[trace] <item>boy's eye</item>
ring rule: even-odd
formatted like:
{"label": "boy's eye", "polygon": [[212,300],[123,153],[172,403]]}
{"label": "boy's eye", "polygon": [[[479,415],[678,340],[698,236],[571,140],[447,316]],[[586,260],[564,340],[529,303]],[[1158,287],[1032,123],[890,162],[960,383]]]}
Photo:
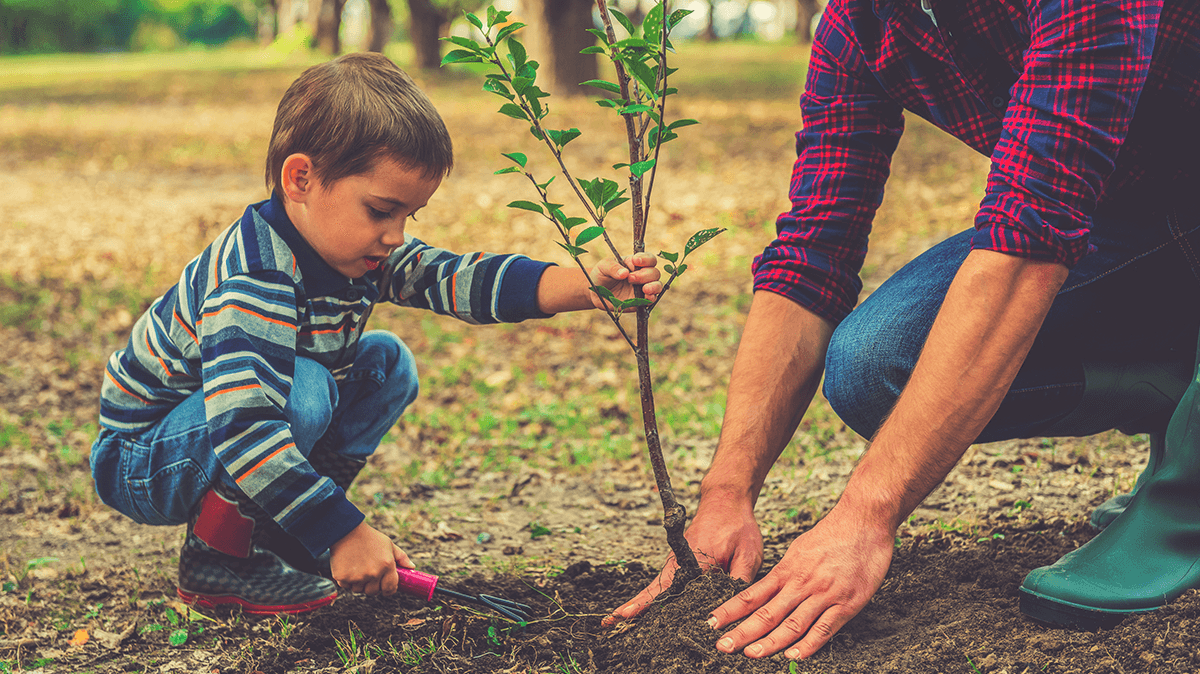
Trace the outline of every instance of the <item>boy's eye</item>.
{"label": "boy's eye", "polygon": [[391,213],[386,211],[382,211],[373,207],[368,206],[369,213],[372,218],[380,220],[386,219],[390,217]]}

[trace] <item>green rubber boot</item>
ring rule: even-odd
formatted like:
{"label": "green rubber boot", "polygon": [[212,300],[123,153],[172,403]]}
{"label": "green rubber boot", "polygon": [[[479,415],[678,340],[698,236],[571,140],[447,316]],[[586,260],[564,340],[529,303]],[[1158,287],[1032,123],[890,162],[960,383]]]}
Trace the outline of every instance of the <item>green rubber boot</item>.
{"label": "green rubber boot", "polygon": [[1156,470],[1161,461],[1164,434],[1168,421],[1191,380],[1189,365],[1176,363],[1109,363],[1091,362],[1084,364],[1084,394],[1076,409],[1045,432],[1046,436],[1086,436],[1115,428],[1127,434],[1149,433],[1151,446],[1148,464],[1130,493],[1117,495],[1097,507],[1089,519],[1094,528],[1103,529],[1125,510],[1134,493]]}
{"label": "green rubber boot", "polygon": [[1019,591],[1021,612],[1038,622],[1086,629],[1111,628],[1128,615],[1155,610],[1192,588],[1200,587],[1200,370],[1187,388],[1167,428],[1164,453],[1160,465],[1140,485],[1124,512],[1089,542],[1049,566],[1035,569],[1025,579]]}

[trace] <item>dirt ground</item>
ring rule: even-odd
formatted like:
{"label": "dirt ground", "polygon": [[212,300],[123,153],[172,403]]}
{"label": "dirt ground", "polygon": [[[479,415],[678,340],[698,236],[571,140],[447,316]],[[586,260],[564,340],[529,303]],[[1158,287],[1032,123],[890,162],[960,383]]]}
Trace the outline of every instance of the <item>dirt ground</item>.
{"label": "dirt ground", "polygon": [[[665,555],[657,494],[642,454],[632,370],[610,326],[595,316],[566,316],[535,324],[480,329],[398,312],[377,318],[412,346],[423,366],[423,395],[380,448],[350,493],[377,528],[394,536],[422,569],[439,574],[445,588],[502,595],[531,605],[531,619],[522,626],[461,603],[342,595],[332,606],[301,617],[263,619],[227,612],[195,612],[176,602],[174,576],[183,529],[138,526],[97,502],[86,467],[103,367],[138,313],[212,236],[263,194],[258,164],[276,99],[300,67],[284,65],[260,70],[153,72],[133,83],[122,76],[0,89],[0,394],[0,672],[562,672],[745,672],[1117,673],[1162,674],[1200,671],[1200,598],[1192,592],[1163,609],[1098,633],[1048,629],[1021,618],[1015,592],[1025,574],[1087,541],[1089,509],[1132,485],[1146,461],[1147,439],[1116,434],[977,445],[900,531],[890,575],[870,605],[813,658],[793,664],[778,656],[757,661],[716,652],[706,613],[738,590],[728,578],[708,575],[632,623],[605,630],[600,619],[652,580]],[[664,170],[678,175],[662,186],[661,248],[676,249],[689,232],[717,223],[730,228],[660,309],[655,360],[669,464],[678,494],[692,509],[719,427],[724,388],[749,298],[749,259],[769,241],[773,215],[785,206],[799,74],[792,89],[759,88],[684,96],[681,114],[702,119],[701,131],[675,146]],[[417,236],[458,249],[515,250],[563,262],[540,224],[502,208],[525,187],[493,175],[500,151],[523,149],[517,128],[503,125],[473,81],[441,74],[422,79],[457,140],[458,166],[416,225]],[[969,223],[988,163],[927,126],[910,119],[863,275],[867,292],[928,245]],[[864,445],[818,400],[769,479],[756,511],[766,539],[766,569],[833,504]],[[587,170],[619,161],[618,138],[599,127],[593,105],[567,101],[555,109],[586,133],[575,145]],[[729,68],[756,68],[754,51],[711,55]],[[782,58],[803,62],[794,48],[762,57],[775,68]]]}

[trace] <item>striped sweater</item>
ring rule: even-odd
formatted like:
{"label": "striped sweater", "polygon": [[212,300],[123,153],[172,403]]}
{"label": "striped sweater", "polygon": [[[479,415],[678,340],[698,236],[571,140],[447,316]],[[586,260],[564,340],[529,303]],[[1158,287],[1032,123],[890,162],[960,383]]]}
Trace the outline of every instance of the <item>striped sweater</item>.
{"label": "striped sweater", "polygon": [[222,465],[243,491],[316,555],[361,523],[363,515],[330,480],[315,473],[296,445],[283,410],[289,398],[297,355],[312,359],[327,367],[338,382],[350,371],[366,317],[377,300],[454,316],[469,323],[513,322],[547,316],[537,308],[536,287],[547,264],[521,256],[485,254],[456,255],[410,237],[377,269],[358,279],[347,279],[328,266],[298,234],[278,198],[249,206],[243,216],[186,266],[178,283],[156,300],[135,324],[127,346],[110,356],[101,390],[100,422],[105,429],[134,436],[146,431],[191,394],[203,388],[211,445]]}

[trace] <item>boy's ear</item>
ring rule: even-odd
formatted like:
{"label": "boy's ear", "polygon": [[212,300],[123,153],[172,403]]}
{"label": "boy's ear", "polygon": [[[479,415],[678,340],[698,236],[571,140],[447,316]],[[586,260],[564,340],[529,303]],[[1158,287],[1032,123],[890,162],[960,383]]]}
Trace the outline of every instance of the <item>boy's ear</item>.
{"label": "boy's ear", "polygon": [[313,176],[313,165],[311,159],[306,154],[297,153],[287,156],[282,166],[280,185],[282,192],[289,201],[304,202],[312,190],[315,183]]}

